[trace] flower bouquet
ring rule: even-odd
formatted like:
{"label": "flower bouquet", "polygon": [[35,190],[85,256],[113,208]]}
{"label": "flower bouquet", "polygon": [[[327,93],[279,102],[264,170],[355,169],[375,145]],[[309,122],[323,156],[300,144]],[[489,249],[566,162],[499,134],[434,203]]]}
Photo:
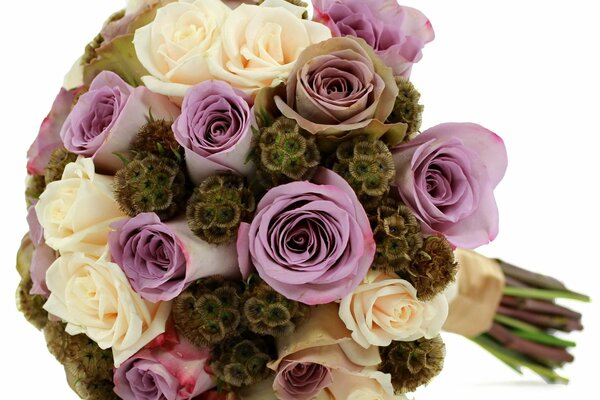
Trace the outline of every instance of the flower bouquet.
{"label": "flower bouquet", "polygon": [[[83,399],[399,399],[429,381],[442,370],[445,349],[439,334],[445,322],[449,330],[466,294],[458,270],[455,248],[473,249],[497,237],[498,214],[493,191],[506,171],[506,152],[502,140],[489,130],[472,123],[446,123],[421,132],[421,97],[409,79],[412,65],[420,60],[422,48],[435,37],[430,23],[422,13],[389,0],[314,0],[310,19],[308,5],[299,1],[266,0],[258,4],[211,0],[129,1],[126,9],[111,16],[68,75],[28,154],[27,204],[29,229],[16,258],[21,280],[17,294],[18,307],[44,335],[50,352],[63,364],[70,386]],[[506,317],[498,295],[481,300]],[[498,346],[511,344],[490,332]],[[455,326],[470,326],[477,321],[464,321]]]}

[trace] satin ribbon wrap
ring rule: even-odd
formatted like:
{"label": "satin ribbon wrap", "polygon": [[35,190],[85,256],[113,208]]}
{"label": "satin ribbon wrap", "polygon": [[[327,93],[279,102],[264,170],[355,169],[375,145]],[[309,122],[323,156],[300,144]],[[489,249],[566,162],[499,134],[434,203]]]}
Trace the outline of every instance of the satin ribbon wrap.
{"label": "satin ribbon wrap", "polygon": [[505,278],[500,266],[496,261],[469,250],[456,249],[455,255],[459,265],[457,277],[457,290],[454,297],[449,299],[449,316],[443,328],[445,331],[455,333],[470,338],[478,336],[488,331],[491,327],[503,294],[503,290],[505,286]]}

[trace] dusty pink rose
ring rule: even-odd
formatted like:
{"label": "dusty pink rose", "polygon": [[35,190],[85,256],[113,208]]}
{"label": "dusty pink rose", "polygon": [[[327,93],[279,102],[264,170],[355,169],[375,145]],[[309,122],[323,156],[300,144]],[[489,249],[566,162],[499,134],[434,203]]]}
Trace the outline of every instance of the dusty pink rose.
{"label": "dusty pink rose", "polygon": [[164,341],[160,346],[143,349],[116,369],[114,375],[115,391],[123,400],[149,400],[153,399],[182,400],[192,399],[215,386],[211,378],[204,369],[209,355],[209,348],[197,348],[181,337],[175,341],[171,340]]}
{"label": "dusty pink rose", "polygon": [[33,175],[42,175],[53,151],[63,146],[60,134],[61,128],[71,109],[77,90],[68,91],[62,87],[55,99],[51,109],[49,113],[42,123],[38,135],[28,151],[27,156],[28,157],[27,168],[28,174]]}
{"label": "dusty pink rose", "polygon": [[430,22],[420,11],[413,8],[399,5],[396,0],[312,0],[315,10],[315,19],[325,24],[331,29],[333,36],[350,36],[362,38],[372,47],[383,61],[394,70],[394,74],[406,77],[410,75],[413,64],[418,62],[422,57],[422,50],[425,45],[433,40],[435,36]]}
{"label": "dusty pink rose", "polygon": [[146,124],[151,113],[155,119],[175,120],[179,113],[179,108],[170,102],[167,97],[153,93],[143,86],[134,88],[125,82],[115,73],[108,71],[102,71],[93,81],[90,86],[89,91],[82,95],[65,121],[60,132],[60,136],[66,148],[73,153],[87,157],[93,158],[96,170],[106,174],[114,174],[123,164],[114,153],[123,153],[129,150],[129,145],[141,127]]}
{"label": "dusty pink rose", "polygon": [[506,149],[501,138],[492,132],[476,124],[468,123],[445,123],[429,129],[409,142],[392,149],[396,170],[395,184],[402,200],[415,214],[420,220],[425,233],[442,233],[454,246],[471,249],[492,241],[498,234],[498,211],[493,191],[504,175],[507,165]]}
{"label": "dusty pink rose", "polygon": [[33,285],[30,293],[47,297],[51,294],[46,284],[46,272],[52,264],[57,258],[57,253],[44,242],[43,229],[40,225],[34,205],[28,209],[27,220],[29,227],[29,235],[33,245],[33,250],[30,268],[30,273]]}
{"label": "dusty pink rose", "polygon": [[354,290],[365,276],[374,258],[375,246],[373,235],[366,213],[352,189],[345,180],[331,170],[319,168],[312,182],[294,182],[271,189],[258,204],[257,213],[251,224],[244,223],[240,226],[237,243],[240,267],[245,274],[253,264],[262,279],[279,292],[288,298],[308,304],[324,304],[340,299]]}

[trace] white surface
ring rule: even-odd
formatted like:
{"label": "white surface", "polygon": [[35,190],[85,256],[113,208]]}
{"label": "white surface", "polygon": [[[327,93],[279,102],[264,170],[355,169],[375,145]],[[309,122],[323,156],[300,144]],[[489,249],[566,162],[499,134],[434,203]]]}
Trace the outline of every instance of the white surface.
{"label": "white surface", "polygon": [[[600,86],[597,41],[600,37],[595,1],[579,0],[569,2],[508,0],[492,2],[472,1],[406,0],[405,4],[420,8],[431,19],[438,38],[426,47],[423,61],[414,67],[413,80],[421,92],[426,107],[424,128],[445,121],[471,121],[480,123],[502,135],[509,149],[509,171],[496,193],[501,213],[501,232],[496,242],[480,251],[561,277],[571,286],[600,300],[596,231],[599,224],[597,195],[599,146],[598,114]],[[13,260],[21,237],[27,231],[22,193],[25,173],[25,153],[62,82],[62,78],[87,43],[97,33],[104,18],[123,5],[121,0],[12,1],[3,5],[0,39],[2,43],[1,81],[3,150],[0,155],[3,190],[1,235],[3,275],[0,284],[2,367],[2,398],[37,399],[76,399],[68,388],[59,364],[47,353],[42,335],[24,321],[14,308],[14,293],[18,279]],[[417,393],[417,399],[503,399],[522,400],[532,398],[556,399],[573,398],[589,399],[597,374],[598,340],[600,336],[599,303],[584,306],[586,333],[575,336],[580,346],[575,351],[577,363],[564,372],[573,379],[569,386],[546,386],[531,375],[519,377],[465,339],[447,335],[448,355],[445,371],[429,387]]]}

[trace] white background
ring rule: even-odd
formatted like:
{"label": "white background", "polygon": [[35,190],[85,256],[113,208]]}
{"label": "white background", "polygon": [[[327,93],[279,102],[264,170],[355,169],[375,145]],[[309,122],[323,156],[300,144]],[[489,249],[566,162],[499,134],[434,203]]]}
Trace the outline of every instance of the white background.
{"label": "white background", "polygon": [[[598,184],[600,91],[598,49],[600,32],[594,0],[554,1],[405,0],[405,4],[420,8],[431,20],[438,37],[426,47],[423,61],[414,67],[413,80],[421,92],[425,107],[424,128],[446,121],[471,121],[480,123],[504,137],[509,153],[509,171],[496,192],[501,215],[501,233],[495,242],[480,251],[563,278],[572,288],[586,292],[600,301],[598,235],[599,217]],[[26,229],[24,200],[25,153],[62,82],[62,78],[87,43],[96,34],[105,18],[123,6],[123,0],[77,0],[23,1],[3,2],[1,30],[0,97],[2,103],[0,128],[3,144],[0,156],[2,215],[0,223],[3,275],[0,281],[1,390],[3,399],[76,399],[68,388],[59,364],[47,353],[42,335],[24,321],[14,308],[14,292],[19,279],[14,267],[14,254]],[[585,306],[574,305],[585,313],[586,333],[575,336],[580,346],[574,351],[578,362],[564,371],[573,380],[569,386],[547,386],[532,375],[519,377],[465,339],[447,335],[448,358],[442,375],[417,395],[418,399],[460,398],[465,399],[531,399],[595,398],[592,391],[597,380],[600,328],[598,303]]]}

